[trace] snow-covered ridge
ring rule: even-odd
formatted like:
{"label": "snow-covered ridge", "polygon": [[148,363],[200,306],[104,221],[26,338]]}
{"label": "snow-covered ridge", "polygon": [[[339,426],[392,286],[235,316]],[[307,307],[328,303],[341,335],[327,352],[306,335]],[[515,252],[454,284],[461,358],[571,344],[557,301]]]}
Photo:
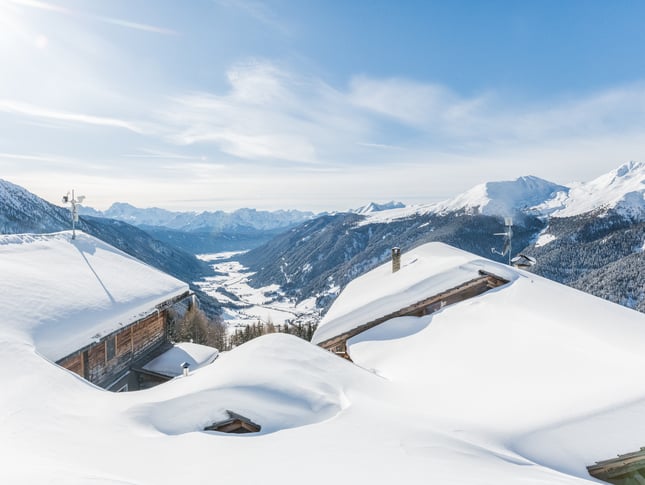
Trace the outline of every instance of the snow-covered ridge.
{"label": "snow-covered ridge", "polygon": [[435,204],[432,208],[433,212],[442,213],[463,211],[485,215],[512,216],[517,212],[531,208],[553,198],[559,192],[569,190],[565,187],[533,176],[525,176],[512,181],[489,182],[478,185],[466,192],[448,201]]}
{"label": "snow-covered ridge", "polygon": [[512,216],[518,213],[526,213],[545,216],[568,217],[596,211],[604,211],[612,209],[623,215],[634,218],[645,217],[645,162],[636,162],[632,161],[589,182],[560,185],[532,176],[521,177],[512,181],[485,182],[451,199],[442,202],[407,207],[367,214],[363,224],[374,223],[384,223],[421,214],[439,214],[459,212],[497,216]]}
{"label": "snow-covered ridge", "polygon": [[351,212],[359,214],[368,214],[395,209],[401,209],[406,207],[404,203],[393,201],[388,202],[380,204],[381,203],[371,202],[368,204],[357,209],[352,210]]}
{"label": "snow-covered ridge", "polygon": [[629,217],[638,218],[645,215],[645,162],[636,162],[632,161],[589,182],[571,184],[569,190],[560,192],[553,198],[535,207],[538,212],[558,217],[569,217],[600,210],[614,209],[619,213]]}

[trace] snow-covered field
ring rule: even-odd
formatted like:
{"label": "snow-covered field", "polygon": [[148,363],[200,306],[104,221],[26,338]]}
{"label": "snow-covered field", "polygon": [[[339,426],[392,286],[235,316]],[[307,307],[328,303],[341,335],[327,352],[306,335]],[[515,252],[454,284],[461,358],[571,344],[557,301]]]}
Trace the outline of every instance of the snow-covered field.
{"label": "snow-covered field", "polygon": [[208,294],[218,299],[224,306],[223,318],[230,332],[247,325],[261,323],[266,324],[270,322],[276,325],[282,325],[286,322],[291,323],[317,323],[320,318],[319,313],[315,306],[315,299],[311,298],[297,303],[286,297],[280,290],[278,285],[274,285],[260,288],[253,288],[247,282],[252,273],[233,258],[239,253],[232,252],[199,255],[199,258],[212,264],[215,271],[221,275],[206,278],[197,284]]}
{"label": "snow-covered field", "polygon": [[[273,334],[257,338],[220,356],[214,363],[152,389],[128,393],[112,393],[99,389],[43,357],[27,326],[14,330],[15,317],[4,310],[9,306],[0,293],[0,457],[0,484],[188,484],[222,483],[231,484],[354,484],[529,485],[598,483],[587,475],[585,465],[645,446],[644,315],[572,289],[435,243],[405,257],[391,292],[384,285],[389,278],[383,266],[358,279],[321,328],[330,323],[352,325],[346,316],[387,296],[391,302],[422,278],[421,264],[438,274],[462,273],[464,264],[509,275],[510,283],[424,317],[396,318],[353,338],[348,345],[353,364],[293,335]],[[204,427],[227,416],[227,409],[246,416],[263,427],[259,434],[235,435],[203,431]],[[39,267],[25,267],[26,272],[48,271],[46,261]],[[422,279],[426,291],[434,291],[431,280]],[[28,286],[13,299],[30,294]],[[352,292],[362,296],[352,303]]]}

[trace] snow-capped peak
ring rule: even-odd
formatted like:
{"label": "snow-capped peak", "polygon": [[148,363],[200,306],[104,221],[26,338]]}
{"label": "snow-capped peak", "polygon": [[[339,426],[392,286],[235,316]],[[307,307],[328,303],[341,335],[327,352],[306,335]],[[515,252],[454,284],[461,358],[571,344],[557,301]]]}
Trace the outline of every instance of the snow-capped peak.
{"label": "snow-capped peak", "polygon": [[604,211],[612,209],[621,214],[628,217],[636,218],[645,216],[645,162],[631,161],[589,182],[572,184],[568,193],[561,193],[556,197],[536,207],[540,212],[547,213],[559,217],[570,217],[594,211]]}
{"label": "snow-capped peak", "polygon": [[433,206],[433,212],[457,212],[464,211],[472,213],[479,213],[485,215],[510,216],[518,212],[544,203],[553,198],[560,192],[566,193],[569,189],[565,187],[534,176],[524,176],[511,181],[500,181],[483,183],[454,198],[447,201],[438,203]]}
{"label": "snow-capped peak", "polygon": [[352,210],[351,212],[359,214],[367,214],[389,210],[405,208],[406,207],[404,203],[394,201],[390,201],[382,204],[371,202],[368,204],[357,209]]}

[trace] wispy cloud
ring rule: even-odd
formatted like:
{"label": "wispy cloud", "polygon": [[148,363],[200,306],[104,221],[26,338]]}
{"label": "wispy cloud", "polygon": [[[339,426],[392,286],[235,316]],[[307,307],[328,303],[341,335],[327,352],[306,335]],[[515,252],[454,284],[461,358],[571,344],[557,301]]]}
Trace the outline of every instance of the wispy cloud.
{"label": "wispy cloud", "polygon": [[23,165],[27,162],[33,162],[39,166],[49,168],[53,167],[64,168],[72,170],[77,170],[80,168],[98,171],[102,170],[102,164],[89,161],[86,159],[82,159],[46,153],[20,153],[0,152],[0,160],[7,163],[14,163],[16,166]]}
{"label": "wispy cloud", "polygon": [[403,147],[389,144],[377,143],[359,142],[358,145],[370,148],[380,149],[391,150],[404,150],[405,148]]}
{"label": "wispy cloud", "polygon": [[59,121],[64,122],[69,122],[108,127],[124,129],[131,131],[138,134],[142,134],[151,131],[138,124],[128,121],[110,117],[104,117],[85,114],[54,110],[34,105],[13,100],[4,99],[0,99],[0,112]]}
{"label": "wispy cloud", "polygon": [[[340,166],[372,164],[431,163],[448,160],[474,164],[479,160],[504,159],[510,151],[543,149],[550,146],[578,146],[582,151],[581,139],[609,139],[633,135],[638,140],[645,126],[645,85],[624,86],[580,97],[537,102],[508,101],[501,93],[488,92],[469,97],[463,96],[445,86],[402,79],[357,77],[350,80],[346,89],[334,88],[321,79],[305,76],[265,61],[252,61],[234,66],[228,71],[229,91],[223,94],[201,92],[176,96],[162,117],[169,130],[168,139],[179,144],[213,144],[225,153],[247,160],[280,160],[309,163],[314,162]],[[590,154],[580,153],[581,158]]]}
{"label": "wispy cloud", "polygon": [[[307,79],[265,62],[250,62],[234,66],[228,73],[230,90],[222,95],[210,93],[193,93],[175,97],[172,105],[165,110],[161,118],[173,128],[168,138],[179,144],[209,143],[216,145],[223,152],[240,158],[254,160],[278,160],[302,163],[313,163],[322,161],[333,145],[348,143],[352,133],[363,132],[362,121],[345,111],[352,109],[343,102],[343,95],[318,80]],[[343,132],[349,133],[349,138]]]}
{"label": "wispy cloud", "polygon": [[167,160],[181,160],[204,161],[208,158],[203,155],[199,155],[199,156],[159,150],[149,149],[140,149],[141,153],[134,153],[126,154],[123,156],[130,158],[162,159]]}
{"label": "wispy cloud", "polygon": [[54,3],[37,0],[8,0],[15,4],[27,7],[54,12],[66,15],[86,18],[126,28],[159,34],[168,35],[177,35],[177,32],[171,29],[131,21],[123,19],[97,15],[64,7]]}

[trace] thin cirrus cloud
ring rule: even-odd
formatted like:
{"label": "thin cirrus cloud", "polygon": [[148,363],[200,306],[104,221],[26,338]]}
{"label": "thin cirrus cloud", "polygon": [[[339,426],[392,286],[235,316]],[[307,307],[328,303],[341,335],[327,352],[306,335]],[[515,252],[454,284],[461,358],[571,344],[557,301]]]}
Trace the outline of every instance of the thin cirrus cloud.
{"label": "thin cirrus cloud", "polygon": [[54,3],[37,0],[9,0],[10,2],[21,6],[54,12],[66,15],[86,18],[126,28],[159,34],[168,35],[177,35],[177,32],[171,29],[131,21],[118,18],[96,15],[64,7]]}
{"label": "thin cirrus cloud", "polygon": [[97,116],[81,113],[54,110],[31,104],[13,100],[5,99],[0,99],[0,112],[40,119],[52,120],[64,122],[69,122],[115,128],[125,129],[138,134],[142,134],[152,131],[151,125],[146,126],[129,121],[111,117],[107,117]]}

